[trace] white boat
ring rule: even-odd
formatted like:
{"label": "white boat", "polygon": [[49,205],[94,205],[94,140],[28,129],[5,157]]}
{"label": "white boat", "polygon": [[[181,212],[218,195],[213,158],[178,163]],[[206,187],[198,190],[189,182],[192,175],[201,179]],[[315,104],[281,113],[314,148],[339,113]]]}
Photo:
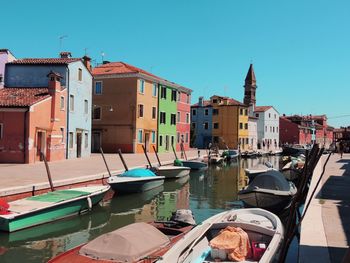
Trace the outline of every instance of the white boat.
{"label": "white boat", "polygon": [[203,161],[199,159],[197,160],[181,160],[181,162],[184,167],[188,167],[192,170],[197,170],[206,169],[208,167],[207,163],[203,162]]}
{"label": "white boat", "polygon": [[239,152],[238,150],[234,150],[230,149],[232,150],[228,150],[228,159],[234,159],[238,157],[239,156]]}
{"label": "white boat", "polygon": [[228,227],[238,227],[245,231],[249,238],[249,242],[251,249],[251,255],[246,258],[244,262],[253,262],[266,263],[271,262],[279,257],[279,250],[283,240],[284,232],[283,226],[279,218],[275,215],[265,210],[255,208],[253,209],[242,209],[226,211],[209,218],[193,229],[180,240],[157,261],[159,263],[198,263],[203,262],[207,263],[212,262],[234,262],[227,260],[227,250],[223,249],[219,250],[210,246],[210,241],[218,235],[220,231]]}
{"label": "white boat", "polygon": [[208,159],[211,164],[219,164],[223,162],[224,160],[225,159],[218,154],[213,154],[209,156],[209,159]]}
{"label": "white boat", "polygon": [[250,180],[252,180],[257,176],[255,175],[261,174],[274,169],[272,164],[268,162],[263,163],[265,164],[259,164],[250,168],[246,168],[245,171],[246,176],[248,176]]}
{"label": "white boat", "polygon": [[166,180],[167,179],[172,179],[184,177],[189,175],[191,169],[188,167],[180,166],[176,166],[170,165],[168,166],[164,166],[154,167],[155,172],[160,176],[164,176]]}

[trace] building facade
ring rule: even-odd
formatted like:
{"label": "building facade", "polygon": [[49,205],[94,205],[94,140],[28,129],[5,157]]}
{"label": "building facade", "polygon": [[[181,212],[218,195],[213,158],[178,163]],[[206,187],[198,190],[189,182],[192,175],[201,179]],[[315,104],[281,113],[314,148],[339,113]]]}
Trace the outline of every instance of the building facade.
{"label": "building facade", "polygon": [[257,150],[257,143],[258,139],[257,134],[257,123],[258,119],[256,117],[250,116],[249,115],[248,122],[248,132],[249,136],[248,137],[249,139],[248,150],[255,151]]}
{"label": "building facade", "polygon": [[177,94],[177,98],[176,133],[176,150],[180,152],[182,143],[184,150],[189,150],[190,146],[190,129],[191,117],[190,113],[191,105],[191,91],[185,88],[181,87],[178,90]]}
{"label": "building facade", "polygon": [[70,159],[73,158],[86,157],[90,156],[91,148],[91,102],[92,76],[89,70],[90,66],[90,59],[84,56],[84,60],[80,58],[71,58],[70,52],[60,52],[60,58],[50,58],[46,59],[34,58],[16,60],[7,64],[5,70],[5,86],[10,88],[13,87],[47,87],[47,72],[53,71],[62,76],[61,83],[62,87],[67,88],[67,106],[68,104],[66,123],[67,121],[66,137],[66,158]]}
{"label": "building facade", "polygon": [[5,64],[12,61],[16,60],[15,56],[7,49],[0,49],[0,87],[1,89],[4,85],[5,75]]}
{"label": "building facade", "polygon": [[60,86],[61,76],[53,71],[48,73],[49,83],[45,88],[41,87],[19,88],[14,87],[8,88],[6,87],[0,90],[0,163],[32,163],[43,160],[40,153],[44,153],[48,161],[53,161],[65,159],[66,155],[66,138],[65,134],[66,128],[67,106],[67,89]]}
{"label": "building facade", "polygon": [[199,102],[191,106],[191,140],[194,147],[201,149],[207,149],[210,143],[212,143],[212,106],[209,99],[205,101],[203,97],[199,97]]}

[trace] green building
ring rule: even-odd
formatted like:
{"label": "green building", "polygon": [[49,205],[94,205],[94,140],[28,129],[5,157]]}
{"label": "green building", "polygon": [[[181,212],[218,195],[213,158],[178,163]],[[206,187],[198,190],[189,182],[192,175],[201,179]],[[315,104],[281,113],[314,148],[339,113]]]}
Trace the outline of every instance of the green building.
{"label": "green building", "polygon": [[176,117],[177,111],[177,89],[169,87],[170,86],[161,85],[159,86],[158,107],[158,152],[165,152],[172,151],[172,146],[173,144],[176,150],[176,121],[177,115]]}

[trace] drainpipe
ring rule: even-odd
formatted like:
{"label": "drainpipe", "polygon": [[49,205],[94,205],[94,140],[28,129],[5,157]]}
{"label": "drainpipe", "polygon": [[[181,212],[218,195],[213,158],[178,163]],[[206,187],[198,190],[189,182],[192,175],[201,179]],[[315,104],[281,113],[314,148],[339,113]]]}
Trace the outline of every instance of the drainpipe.
{"label": "drainpipe", "polygon": [[67,122],[66,129],[66,159],[68,159],[69,155],[69,119],[70,111],[69,107],[70,103],[69,83],[70,77],[70,73],[68,65],[67,66],[66,82],[67,94],[67,109],[66,124]]}

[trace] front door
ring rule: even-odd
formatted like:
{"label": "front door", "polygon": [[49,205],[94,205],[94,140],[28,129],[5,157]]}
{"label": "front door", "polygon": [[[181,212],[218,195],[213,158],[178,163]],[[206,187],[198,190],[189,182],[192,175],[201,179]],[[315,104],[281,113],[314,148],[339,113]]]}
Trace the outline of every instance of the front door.
{"label": "front door", "polygon": [[42,153],[46,154],[45,149],[46,151],[46,145],[45,132],[39,131],[37,133],[37,139],[36,154],[35,161],[42,161],[41,153]]}
{"label": "front door", "polygon": [[145,133],[145,146],[146,152],[149,152],[149,142],[150,134],[149,133]]}
{"label": "front door", "polygon": [[169,151],[169,137],[170,136],[166,135],[165,140],[165,150],[168,151]]}
{"label": "front door", "polygon": [[101,143],[101,132],[93,132],[92,143],[92,151],[94,152],[98,152],[100,151]]}
{"label": "front door", "polygon": [[82,134],[81,132],[77,132],[77,139],[76,137],[77,141],[76,139],[77,145],[77,158],[80,158],[81,156],[81,150],[82,138]]}

